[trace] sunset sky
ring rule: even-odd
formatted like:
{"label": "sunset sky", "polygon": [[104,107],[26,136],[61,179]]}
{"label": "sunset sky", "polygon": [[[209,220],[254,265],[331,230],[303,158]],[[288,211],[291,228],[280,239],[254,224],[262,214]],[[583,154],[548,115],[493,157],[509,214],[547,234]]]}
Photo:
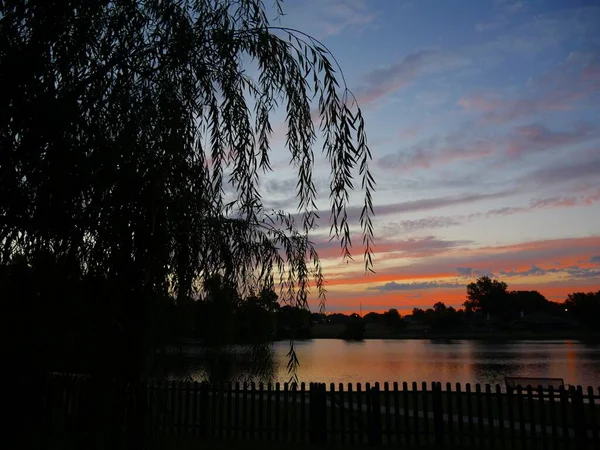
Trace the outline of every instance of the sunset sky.
{"label": "sunset sky", "polygon": [[[376,274],[365,276],[358,246],[355,264],[342,264],[338,243],[325,244],[327,225],[316,235],[328,282],[328,311],[357,311],[362,301],[363,312],[393,308],[406,312],[414,307],[429,307],[438,300],[458,307],[464,302],[467,283],[485,273],[506,281],[511,289],[536,289],[553,301],[563,301],[568,292],[600,290],[600,2],[577,0],[459,0],[290,0],[283,3],[287,14],[281,24],[306,31],[325,42],[339,61],[347,81],[364,110],[373,158],[372,170],[378,185],[375,196]],[[275,143],[275,173],[269,176],[262,187],[266,206],[295,211],[294,191],[296,180],[280,141]],[[326,164],[314,172],[324,210],[328,208],[328,170]],[[353,242],[362,242],[357,231]]]}

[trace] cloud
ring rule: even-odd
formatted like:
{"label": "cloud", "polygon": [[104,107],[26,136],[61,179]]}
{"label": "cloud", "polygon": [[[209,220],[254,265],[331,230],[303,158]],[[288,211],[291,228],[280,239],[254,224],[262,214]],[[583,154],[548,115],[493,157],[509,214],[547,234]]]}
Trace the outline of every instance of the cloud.
{"label": "cloud", "polygon": [[[593,105],[597,102],[596,98],[600,87],[600,77],[594,76],[600,69],[600,49],[594,49],[589,51],[572,53],[560,64],[536,78],[531,79],[526,90],[510,98],[491,93],[485,94],[480,93],[463,96],[456,103],[467,112],[481,112],[481,122],[485,124],[501,124],[547,112],[572,110],[578,105]],[[600,21],[600,7],[595,13]]]}
{"label": "cloud", "polygon": [[560,196],[541,198],[535,198],[530,201],[528,206],[518,207],[505,207],[488,210],[484,213],[478,213],[470,214],[467,218],[471,220],[481,217],[489,218],[499,216],[506,216],[521,213],[530,212],[535,210],[561,208],[588,205],[600,201],[600,192],[581,196],[559,197]]}
{"label": "cloud", "polygon": [[[393,239],[377,239],[376,245],[374,249],[378,260],[384,259],[381,255],[386,254],[392,254],[394,255],[386,258],[402,256],[412,258],[422,258],[435,256],[455,248],[471,244],[470,240],[446,240],[437,238],[433,236],[427,236],[425,237],[413,238],[401,240]],[[340,242],[335,241],[321,241],[315,245],[321,259],[336,258],[341,256]],[[353,254],[361,254],[365,249],[357,247],[353,249]]]}
{"label": "cloud", "polygon": [[417,136],[422,129],[422,125],[412,125],[403,129],[398,135],[401,138],[413,138]]}
{"label": "cloud", "polygon": [[367,290],[377,290],[381,292],[392,291],[404,291],[421,290],[432,289],[464,288],[464,284],[455,282],[440,282],[436,281],[428,282],[399,283],[393,281],[380,286],[367,287]]}
{"label": "cloud", "polygon": [[446,164],[460,160],[477,159],[489,156],[493,153],[496,148],[493,142],[483,139],[468,139],[463,140],[446,137],[444,145],[438,146],[439,138],[434,137],[422,141],[404,150],[382,156],[377,161],[378,166],[383,169],[390,170],[402,170],[407,171],[420,168],[427,169],[433,166]]}
{"label": "cloud", "polygon": [[446,196],[409,201],[381,205],[376,208],[376,214],[379,216],[384,215],[424,211],[434,209],[472,203],[480,201],[507,197],[515,193],[512,191],[501,191],[492,193],[476,193],[472,194],[468,193],[452,196]]}
{"label": "cloud", "polygon": [[360,30],[374,21],[378,15],[371,9],[365,0],[307,0],[303,2],[291,2],[285,5],[284,12],[288,14],[283,18],[285,25],[304,30],[322,39],[332,35],[339,35],[350,30]]}
{"label": "cloud", "polygon": [[502,271],[498,272],[498,277],[503,278],[518,277],[543,276],[549,274],[559,274],[563,273],[571,279],[591,279],[600,278],[600,270],[592,268],[584,267],[577,265],[573,265],[564,267],[545,269],[535,265],[533,265],[528,269],[524,270]]}
{"label": "cloud", "polygon": [[[362,272],[356,274],[346,272],[335,278],[328,280],[328,286],[376,284],[378,285],[391,282],[407,284],[427,282],[434,280],[453,283],[459,280],[477,278],[485,275],[497,278],[530,278],[533,273],[544,270],[546,275],[550,275],[550,282],[567,282],[574,280],[588,280],[599,279],[598,268],[588,267],[579,260],[589,260],[590,248],[600,249],[600,236],[593,237],[557,239],[526,242],[511,245],[474,247],[472,243],[463,245],[459,251],[446,252],[431,259],[415,259],[407,264],[394,267],[384,267],[378,270],[376,274],[364,278]],[[405,258],[404,254],[398,254],[397,258]]]}
{"label": "cloud", "polygon": [[456,270],[458,278],[464,279],[479,278],[484,276],[493,277],[493,273],[491,271],[487,270],[475,269],[471,267],[457,267]]}
{"label": "cloud", "polygon": [[424,49],[409,54],[401,60],[388,66],[376,69],[366,74],[364,78],[364,83],[356,91],[359,104],[365,105],[403,88],[414,82],[419,76],[444,72],[453,68],[462,67],[470,63],[464,56],[435,49]]}
{"label": "cloud", "polygon": [[557,147],[566,148],[573,145],[595,139],[599,138],[598,128],[585,123],[575,125],[572,130],[566,131],[552,131],[545,126],[540,124],[533,124],[516,127],[511,136],[509,136],[506,148],[508,154],[513,157],[534,152],[546,151]]}
{"label": "cloud", "polygon": [[[587,161],[565,162],[563,161],[534,170],[525,176],[520,180],[522,184],[534,184],[538,186],[543,185],[555,185],[566,182],[571,182],[575,180],[580,181],[586,178],[597,179],[600,172],[600,158],[596,157],[597,158]],[[597,153],[600,154],[600,148]]]}
{"label": "cloud", "polygon": [[[521,271],[500,271],[498,275],[501,277],[522,276],[542,276],[549,272],[533,264],[529,269]],[[553,270],[559,270],[558,268]]]}
{"label": "cloud", "polygon": [[414,220],[405,220],[390,224],[383,227],[383,234],[409,233],[415,231],[427,229],[434,229],[445,228],[453,226],[460,225],[461,221],[456,218],[445,216],[432,216]]}
{"label": "cloud", "polygon": [[[508,190],[490,193],[468,193],[457,195],[428,198],[416,200],[378,205],[374,207],[376,217],[380,217],[397,214],[423,211],[477,202],[481,201],[508,197],[514,194],[515,190]],[[354,206],[347,207],[348,223],[358,223],[362,209],[362,207]],[[321,213],[318,225],[322,227],[329,226],[329,215]],[[302,220],[302,214],[294,214],[294,219],[298,221]]]}
{"label": "cloud", "polygon": [[590,256],[589,262],[592,263],[596,264],[600,264],[600,255],[595,255],[591,257]]}

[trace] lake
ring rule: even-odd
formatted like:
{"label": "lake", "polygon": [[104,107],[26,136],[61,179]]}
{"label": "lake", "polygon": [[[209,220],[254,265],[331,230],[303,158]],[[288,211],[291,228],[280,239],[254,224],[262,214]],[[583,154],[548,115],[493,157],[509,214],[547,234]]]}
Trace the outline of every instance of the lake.
{"label": "lake", "polygon": [[[479,340],[368,340],[357,342],[329,339],[316,339],[294,343],[300,363],[298,380],[307,382],[314,381],[328,383],[440,381],[447,382],[504,384],[504,376],[563,378],[566,384],[600,386],[600,345],[571,340],[549,341],[508,341],[496,342]],[[217,378],[234,380],[258,379],[250,374],[253,370],[237,360],[220,361],[209,363],[202,357],[190,357],[177,364],[170,365],[165,374],[170,379],[190,378],[197,381]],[[273,351],[269,371],[271,380],[283,382],[289,379],[286,367],[289,342],[277,342],[272,345]]]}

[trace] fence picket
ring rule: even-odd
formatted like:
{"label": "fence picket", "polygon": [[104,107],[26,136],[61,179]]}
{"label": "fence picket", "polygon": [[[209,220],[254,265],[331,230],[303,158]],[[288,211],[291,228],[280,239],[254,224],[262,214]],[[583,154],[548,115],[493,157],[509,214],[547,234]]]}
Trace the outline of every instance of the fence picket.
{"label": "fence picket", "polygon": [[552,448],[555,450],[559,447],[559,442],[557,428],[556,406],[555,403],[555,392],[554,388],[551,384],[548,389],[548,395],[549,399],[548,404],[548,410],[549,414],[548,416],[550,424],[552,437]]}
{"label": "fence picket", "polygon": [[538,415],[541,431],[542,446],[543,450],[548,450],[548,442],[546,424],[546,409],[544,397],[544,392],[543,388],[540,384],[537,388]]}
{"label": "fence picket", "polygon": [[248,409],[249,405],[248,392],[249,387],[247,382],[243,382],[242,389],[240,393],[243,406],[242,405],[241,418],[241,422],[242,436],[244,440],[248,439],[249,432],[248,428]]}
{"label": "fence picket", "polygon": [[447,407],[446,407],[448,418],[448,439],[451,447],[455,446],[454,425],[453,427],[454,418],[453,413],[452,396],[452,392],[451,383],[447,382],[446,385],[446,401]]}
{"label": "fence picket", "polygon": [[572,400],[574,421],[574,425],[578,447],[579,448],[586,448],[588,440],[584,400],[582,387],[578,385],[576,389],[572,389]]}
{"label": "fence picket", "polygon": [[434,422],[434,440],[436,448],[442,448],[444,444],[444,433],[443,412],[442,389],[441,383],[434,382],[432,385],[432,406]]}
{"label": "fence picket", "polygon": [[404,424],[405,444],[410,446],[410,412],[409,397],[408,386],[407,382],[403,382],[402,387],[402,395],[404,418]]}
{"label": "fence picket", "polygon": [[264,390],[264,386],[261,381],[258,386],[258,397],[257,401],[258,405],[258,411],[257,415],[258,425],[258,435],[257,437],[260,442],[264,441],[264,403],[265,399]]}
{"label": "fence picket", "polygon": [[597,421],[596,416],[595,405],[594,392],[592,387],[588,386],[587,390],[588,396],[588,402],[590,414],[590,424],[592,431],[592,440],[598,440],[599,431],[600,425]]}
{"label": "fence picket", "polygon": [[176,417],[176,409],[177,387],[177,383],[174,379],[171,384],[170,399],[171,397],[171,414],[170,421],[171,435],[177,435],[177,425],[178,425]]}
{"label": "fence picket", "polygon": [[399,447],[402,441],[401,436],[401,430],[400,409],[399,394],[398,383],[394,381],[393,385],[394,407],[395,428],[396,442],[395,442]]}
{"label": "fence picket", "polygon": [[273,398],[272,383],[269,382],[267,385],[267,396],[266,413],[267,433],[268,441],[273,439],[274,430],[272,410],[273,410],[272,405]]}
{"label": "fence picket", "polygon": [[468,432],[469,436],[469,442],[471,447],[475,446],[474,445],[475,439],[475,433],[473,421],[473,413],[474,415],[473,406],[473,401],[470,383],[467,383],[465,387],[466,392],[467,410],[469,430]]}
{"label": "fence picket", "polygon": [[563,385],[559,386],[560,402],[561,423],[562,427],[562,435],[565,449],[569,449],[569,431],[567,410],[569,401],[567,392]]}
{"label": "fence picket", "polygon": [[491,384],[485,384],[485,395],[487,411],[488,439],[490,443],[489,447],[494,449],[495,445],[495,431],[493,409],[493,400],[491,388]]}
{"label": "fence picket", "polygon": [[291,433],[290,438],[292,443],[297,442],[297,437],[298,423],[297,416],[298,404],[297,400],[298,390],[298,386],[295,381],[291,386],[290,394],[291,398],[290,402],[292,406],[290,413],[291,413],[290,418],[290,427]]}
{"label": "fence picket", "polygon": [[414,421],[414,441],[418,447],[420,444],[420,423],[419,425],[420,420],[419,411],[420,411],[419,404],[419,396],[418,386],[416,382],[412,382],[413,407],[412,406]]}
{"label": "fence picket", "polygon": [[422,382],[421,388],[422,390],[423,414],[424,420],[424,439],[425,445],[430,445],[430,429],[429,408],[428,406],[429,402],[429,398],[427,384],[426,382]]}
{"label": "fence picket", "polygon": [[282,416],[283,420],[283,441],[288,443],[289,437],[289,415],[290,417],[289,408],[289,383],[284,383],[283,402],[283,412]]}
{"label": "fence picket", "polygon": [[306,393],[305,384],[306,383],[302,382],[300,388],[300,431],[301,435],[300,438],[300,442],[307,442],[306,435],[306,410],[305,406],[306,398]]}
{"label": "fence picket", "polygon": [[331,430],[329,434],[332,438],[334,442],[336,438],[336,429],[335,423],[336,411],[339,407],[339,404],[336,408],[337,403],[335,399],[335,387],[334,383],[330,383],[330,389],[327,395],[330,400],[330,408],[327,408],[329,415],[330,424],[328,429]]}
{"label": "fence picket", "polygon": [[455,388],[456,386],[456,402],[458,419],[457,423],[458,429],[457,438],[458,446],[462,448],[464,441],[464,421],[462,404],[463,396],[461,386],[461,384],[457,382]]}
{"label": "fence picket", "polygon": [[185,399],[186,395],[185,394],[186,383],[181,380],[178,384],[178,406],[179,414],[178,412],[179,430],[179,435],[185,435],[187,431],[186,428]]}
{"label": "fence picket", "polygon": [[346,407],[345,409],[344,388],[343,383],[339,383],[338,387],[339,399],[339,410],[340,416],[339,414],[340,424],[340,441],[342,445],[346,443],[346,430],[345,417],[345,413]]}
{"label": "fence picket", "polygon": [[498,425],[499,423],[498,431],[498,435],[500,443],[500,448],[506,448],[505,431],[505,426],[503,408],[502,394],[500,385],[496,384],[495,388],[497,409],[498,417]]}
{"label": "fence picket", "polygon": [[475,386],[476,401],[477,409],[478,431],[478,446],[483,447],[485,444],[485,435],[483,419],[483,415],[482,394],[481,385],[477,382]]}
{"label": "fence picket", "polygon": [[382,418],[381,409],[381,395],[380,386],[378,382],[376,382],[372,393],[372,425],[373,443],[377,446],[382,444],[382,425],[381,416]]}
{"label": "fence picket", "polygon": [[524,397],[522,388],[519,384],[516,389],[517,405],[519,417],[521,443],[521,448],[527,448],[527,438],[526,423],[526,419],[524,415]]}
{"label": "fence picket", "polygon": [[515,401],[514,392],[513,388],[509,386],[507,389],[507,403],[508,417],[510,429],[510,434],[511,450],[516,449],[517,445],[515,423],[516,419],[515,408]]}
{"label": "fence picket", "polygon": [[226,405],[225,404],[226,410],[226,422],[227,432],[226,434],[228,439],[232,439],[235,433],[233,421],[234,416],[233,407],[234,388],[232,383],[230,380],[227,385],[227,390],[228,390],[227,394]]}
{"label": "fence picket", "polygon": [[528,385],[526,389],[527,394],[528,406],[528,410],[529,416],[528,421],[530,425],[530,440],[532,445],[536,450],[538,447],[538,435],[537,431],[536,426],[537,421],[535,420],[536,416],[536,409],[534,404],[533,389],[531,385]]}
{"label": "fence picket", "polygon": [[349,432],[350,442],[353,446],[355,443],[355,427],[356,415],[353,404],[353,399],[354,395],[353,392],[352,383],[348,383],[348,388],[349,420],[348,418],[349,424]]}
{"label": "fence picket", "polygon": [[250,439],[256,439],[256,423],[257,419],[256,414],[256,386],[254,380],[250,384],[250,402],[249,421],[248,419],[250,434]]}
{"label": "fence picket", "polygon": [[390,402],[390,398],[389,383],[385,381],[384,386],[384,397],[385,419],[385,442],[387,445],[391,445],[391,435],[392,437],[391,429],[391,425]]}
{"label": "fence picket", "polygon": [[275,442],[280,442],[280,436],[281,416],[280,393],[280,386],[281,388],[279,381],[275,385],[275,412],[274,416],[275,422]]}

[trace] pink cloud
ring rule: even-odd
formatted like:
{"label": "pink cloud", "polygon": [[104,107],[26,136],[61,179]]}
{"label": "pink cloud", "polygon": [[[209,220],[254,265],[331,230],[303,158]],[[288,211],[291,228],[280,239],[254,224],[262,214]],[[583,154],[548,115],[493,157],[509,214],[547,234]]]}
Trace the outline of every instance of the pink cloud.
{"label": "pink cloud", "polygon": [[540,151],[544,151],[559,147],[566,147],[590,140],[599,136],[598,129],[586,124],[580,124],[576,126],[570,131],[552,131],[543,125],[537,124],[529,124],[531,125],[522,126],[515,128],[513,134],[507,138],[508,142],[506,148],[508,155],[514,157],[533,152]]}
{"label": "pink cloud", "polygon": [[422,126],[418,125],[413,125],[404,129],[400,132],[398,136],[401,138],[413,138],[417,136],[422,129]]}
{"label": "pink cloud", "polygon": [[483,123],[492,124],[501,124],[525,117],[529,117],[541,112],[562,111],[572,110],[581,103],[590,102],[600,87],[600,77],[596,75],[600,72],[600,50],[583,53],[573,53],[561,64],[543,74],[539,77],[531,80],[526,95],[519,98],[505,99],[491,93],[485,95],[480,93],[461,97],[456,104],[469,112],[478,112],[482,113],[481,119]]}
{"label": "pink cloud", "polygon": [[487,112],[492,111],[496,109],[502,105],[502,101],[498,99],[488,98],[481,95],[472,95],[474,96],[460,98],[456,103],[459,106],[468,111],[480,111]]}
{"label": "pink cloud", "polygon": [[437,50],[421,50],[408,55],[403,59],[391,65],[373,70],[365,76],[363,85],[355,91],[360,105],[366,105],[382,98],[411,84],[421,75],[441,72],[469,64],[468,60],[463,55],[447,53]]}
{"label": "pink cloud", "polygon": [[444,146],[438,147],[437,142],[438,138],[430,138],[412,146],[407,150],[402,149],[394,153],[382,156],[378,159],[377,163],[382,169],[403,170],[408,171],[419,168],[422,169],[428,169],[434,166],[442,165],[461,160],[467,160],[478,159],[490,156],[495,152],[496,146],[493,142],[483,139],[473,139],[462,142],[459,140],[447,138]]}

